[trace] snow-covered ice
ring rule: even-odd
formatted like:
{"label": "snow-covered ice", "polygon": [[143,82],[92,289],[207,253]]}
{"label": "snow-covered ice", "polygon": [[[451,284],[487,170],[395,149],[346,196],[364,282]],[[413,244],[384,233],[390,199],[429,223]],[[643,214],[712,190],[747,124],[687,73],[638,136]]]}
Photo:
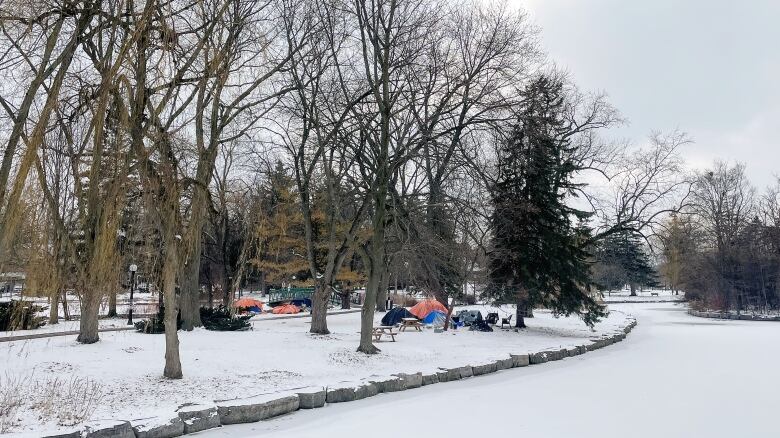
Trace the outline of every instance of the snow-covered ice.
{"label": "snow-covered ice", "polygon": [[357,436],[356,431],[369,431],[372,438],[395,438],[403,434],[418,434],[433,438],[477,435],[549,438],[622,438],[765,437],[780,436],[777,416],[780,382],[776,377],[780,356],[780,323],[766,322],[709,320],[686,315],[684,305],[665,303],[610,305],[614,309],[635,313],[639,324],[624,342],[581,356],[539,366],[512,369],[463,381],[440,384],[400,393],[384,394],[361,401],[302,412],[264,422],[205,431],[203,437],[267,437],[334,438]]}

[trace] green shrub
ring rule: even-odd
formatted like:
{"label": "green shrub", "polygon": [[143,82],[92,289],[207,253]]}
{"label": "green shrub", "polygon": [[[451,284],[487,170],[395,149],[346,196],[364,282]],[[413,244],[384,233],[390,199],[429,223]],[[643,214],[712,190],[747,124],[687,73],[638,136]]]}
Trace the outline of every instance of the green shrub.
{"label": "green shrub", "polygon": [[47,309],[46,307],[37,305],[29,301],[17,300],[12,300],[8,302],[0,302],[0,331],[29,330],[39,328],[45,324],[45,317],[36,314]]}
{"label": "green shrub", "polygon": [[201,319],[206,330],[222,331],[238,331],[251,329],[251,325],[248,321],[251,315],[242,316],[233,314],[228,307],[221,305],[216,308],[211,308],[201,307],[200,310]]}
{"label": "green shrub", "polygon": [[[161,307],[156,315],[144,320],[139,321],[134,324],[138,332],[149,334],[161,334],[165,332],[164,313],[164,307]],[[177,316],[177,330],[181,328],[181,312]]]}

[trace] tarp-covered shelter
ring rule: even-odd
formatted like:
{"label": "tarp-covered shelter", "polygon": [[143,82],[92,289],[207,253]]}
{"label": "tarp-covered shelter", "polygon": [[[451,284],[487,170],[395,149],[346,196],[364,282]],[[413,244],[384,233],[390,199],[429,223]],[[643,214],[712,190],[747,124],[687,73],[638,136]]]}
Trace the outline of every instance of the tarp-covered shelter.
{"label": "tarp-covered shelter", "polygon": [[416,316],[409,312],[406,308],[402,307],[395,307],[387,312],[383,317],[381,321],[382,325],[387,326],[392,326],[400,323],[403,318],[416,318]]}
{"label": "tarp-covered shelter", "polygon": [[258,300],[248,297],[244,297],[234,302],[234,307],[238,309],[244,309],[247,311],[252,312],[261,313],[264,306],[264,303]]}
{"label": "tarp-covered shelter", "polygon": [[284,304],[286,305],[281,305],[274,308],[272,311],[273,314],[296,314],[300,312],[300,308],[292,304]]}
{"label": "tarp-covered shelter", "polygon": [[439,310],[434,310],[427,315],[422,321],[425,324],[430,324],[439,327],[444,326],[447,316],[446,312],[437,311]]}
{"label": "tarp-covered shelter", "polygon": [[440,311],[446,314],[448,310],[445,306],[438,301],[434,299],[428,299],[418,303],[410,309],[410,312],[419,319],[423,319],[430,313],[435,310]]}

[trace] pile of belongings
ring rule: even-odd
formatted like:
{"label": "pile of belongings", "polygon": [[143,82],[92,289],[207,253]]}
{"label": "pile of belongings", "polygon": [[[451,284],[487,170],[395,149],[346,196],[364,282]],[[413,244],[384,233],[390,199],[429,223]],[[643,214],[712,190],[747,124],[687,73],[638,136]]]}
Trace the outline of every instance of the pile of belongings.
{"label": "pile of belongings", "polygon": [[456,316],[456,320],[461,324],[466,326],[470,326],[476,323],[483,322],[483,318],[481,312],[476,310],[460,310]]}
{"label": "pile of belongings", "polygon": [[262,313],[264,303],[258,300],[249,297],[245,297],[235,301],[233,305],[236,309],[240,309],[246,312],[258,313]]}
{"label": "pile of belongings", "polygon": [[416,318],[416,316],[403,307],[395,307],[387,312],[382,318],[381,323],[384,326],[393,326],[401,323],[402,318]]}
{"label": "pile of belongings", "polygon": [[483,320],[482,320],[474,322],[470,325],[469,329],[470,331],[474,331],[493,332],[493,328],[489,325],[487,321]]}
{"label": "pile of belongings", "polygon": [[293,304],[284,304],[274,308],[272,311],[273,314],[295,314],[300,313],[301,309]]}

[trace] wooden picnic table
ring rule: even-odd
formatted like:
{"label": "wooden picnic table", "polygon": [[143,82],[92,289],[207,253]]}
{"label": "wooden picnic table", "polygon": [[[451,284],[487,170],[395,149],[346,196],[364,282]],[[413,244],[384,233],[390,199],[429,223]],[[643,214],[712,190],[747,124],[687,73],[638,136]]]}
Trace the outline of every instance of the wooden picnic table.
{"label": "wooden picnic table", "polygon": [[421,331],[422,325],[416,318],[402,318],[401,321],[401,325],[399,331],[404,331],[408,328],[413,328],[418,331]]}
{"label": "wooden picnic table", "polygon": [[383,335],[391,337],[393,343],[395,341],[395,336],[399,333],[393,331],[394,327],[392,326],[375,326],[372,330],[372,334],[376,342],[380,341]]}

